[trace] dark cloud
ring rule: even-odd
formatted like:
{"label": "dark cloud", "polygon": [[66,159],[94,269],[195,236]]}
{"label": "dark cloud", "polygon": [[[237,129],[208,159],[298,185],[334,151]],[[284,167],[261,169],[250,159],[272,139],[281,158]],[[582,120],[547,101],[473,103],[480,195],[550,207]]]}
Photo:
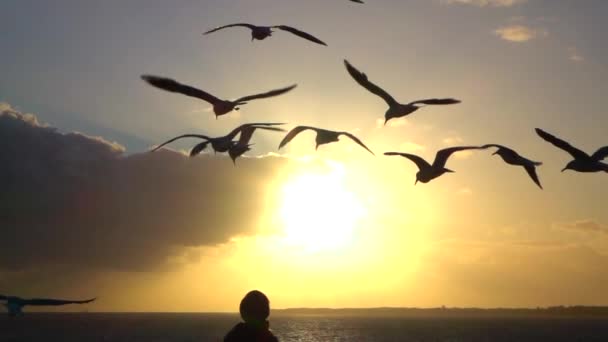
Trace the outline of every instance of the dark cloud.
{"label": "dark cloud", "polygon": [[149,270],[160,266],[180,247],[213,245],[227,242],[232,236],[255,233],[265,204],[264,197],[269,182],[286,160],[278,157],[240,159],[238,167],[234,167],[228,158],[205,155],[192,159],[173,151],[127,155],[119,144],[77,133],[62,134],[53,128],[40,124],[34,116],[22,114],[6,107],[0,113],[0,228],[2,243],[0,250],[0,269],[13,271],[50,265],[60,265],[78,269]]}

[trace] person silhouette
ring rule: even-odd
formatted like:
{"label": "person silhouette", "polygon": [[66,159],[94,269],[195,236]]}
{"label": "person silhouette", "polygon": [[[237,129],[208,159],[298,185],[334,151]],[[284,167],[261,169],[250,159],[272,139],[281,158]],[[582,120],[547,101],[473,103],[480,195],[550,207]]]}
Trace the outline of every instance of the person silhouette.
{"label": "person silhouette", "polygon": [[253,290],[246,294],[241,301],[239,309],[241,317],[244,322],[240,322],[232,328],[224,338],[224,342],[278,342],[278,340],[269,329],[269,323],[267,319],[270,313],[270,308],[269,301],[265,294],[257,290]]}

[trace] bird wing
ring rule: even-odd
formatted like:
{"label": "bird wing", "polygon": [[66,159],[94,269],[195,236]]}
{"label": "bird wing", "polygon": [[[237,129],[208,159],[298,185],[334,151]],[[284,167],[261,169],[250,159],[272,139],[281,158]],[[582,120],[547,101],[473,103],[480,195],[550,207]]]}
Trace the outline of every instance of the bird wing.
{"label": "bird wing", "polygon": [[327,46],[327,44],[319,39],[310,34],[307,33],[286,25],[278,25],[272,27],[289,32],[300,37],[316,43],[322,45]]}
{"label": "bird wing", "polygon": [[426,99],[410,102],[410,105],[415,105],[419,104],[428,105],[445,105],[456,104],[461,103],[461,101],[456,99],[450,98],[443,98],[439,99],[435,98],[433,99]]}
{"label": "bird wing", "polygon": [[363,4],[365,3],[361,0],[351,0],[349,1],[353,2],[361,4]]}
{"label": "bird wing", "polygon": [[252,137],[252,136],[256,129],[260,129],[279,132],[284,132],[287,130],[280,128],[276,127],[262,126],[250,126],[242,130],[238,141],[238,145],[244,145],[248,144]]}
{"label": "bird wing", "polygon": [[556,137],[546,132],[539,128],[536,128],[535,131],[541,138],[559,148],[567,152],[572,155],[576,159],[582,159],[589,158],[588,154],[574,147],[567,142]]}
{"label": "bird wing", "polygon": [[371,153],[373,155],[375,155],[362,141],[352,134],[347,132],[340,132],[341,135],[344,135],[348,137]]}
{"label": "bird wing", "polygon": [[607,157],[608,157],[608,146],[604,146],[596,151],[591,157],[591,158],[595,160],[600,161]]}
{"label": "bird wing", "polygon": [[205,141],[203,142],[198,144],[194,146],[190,152],[189,156],[192,157],[193,157],[199,154],[204,150],[205,150],[208,145],[211,142],[209,141]]}
{"label": "bird wing", "polygon": [[495,148],[504,149],[508,149],[508,148],[502,145],[496,144],[486,144],[480,147],[484,149],[495,147]]}
{"label": "bird wing", "polygon": [[297,135],[301,132],[308,129],[315,130],[316,133],[318,130],[317,128],[308,126],[297,126],[290,131],[289,131],[279,144],[279,149],[286,145],[288,143]]}
{"label": "bird wing", "polygon": [[151,152],[154,152],[159,149],[168,144],[180,139],[185,138],[197,138],[202,139],[209,140],[210,138],[204,135],[194,134],[185,134],[173,138],[161,144],[152,150]]}
{"label": "bird wing", "polygon": [[298,85],[296,84],[283,88],[273,90],[263,93],[252,95],[246,96],[238,99],[234,102],[244,102],[256,99],[266,98],[281,95],[290,91]]}
{"label": "bird wing", "polygon": [[536,168],[534,165],[530,164],[527,164],[523,166],[529,175],[536,184],[542,189],[543,189],[538,176],[536,172]]}
{"label": "bird wing", "polygon": [[54,306],[70,304],[82,304],[89,303],[95,300],[96,298],[85,300],[68,300],[48,299],[35,298],[31,299],[23,300],[23,304],[25,305]]}
{"label": "bird wing", "polygon": [[245,23],[237,23],[233,24],[230,24],[222,26],[215,28],[203,33],[204,35],[212,33],[220,30],[225,28],[241,26],[242,27],[246,27],[253,30],[254,28],[255,30],[256,26],[251,24]]}
{"label": "bird wing", "polygon": [[216,97],[202,90],[186,85],[180,83],[172,79],[157,76],[149,75],[142,75],[141,78],[152,86],[171,92],[179,93],[184,95],[201,99],[212,104],[214,104],[223,101]]}
{"label": "bird wing", "polygon": [[381,88],[370,81],[368,79],[367,75],[361,72],[353,66],[346,60],[344,60],[344,63],[348,72],[357,83],[372,93],[382,98],[390,105],[394,105],[398,103],[393,97]]}
{"label": "bird wing", "polygon": [[420,157],[416,155],[407,153],[393,152],[385,152],[384,155],[391,156],[401,156],[406,158],[410,160],[416,164],[419,170],[430,168],[431,168],[431,166],[427,161]]}
{"label": "bird wing", "polygon": [[477,146],[459,146],[455,147],[447,148],[437,151],[435,159],[433,163],[433,167],[439,168],[443,168],[446,164],[449,157],[454,153],[460,151],[474,149],[483,149],[483,147]]}
{"label": "bird wing", "polygon": [[246,123],[248,124],[243,124],[237,127],[227,134],[227,135],[223,137],[230,140],[232,140],[240,133],[244,130],[250,127],[254,126],[258,127],[267,126],[273,126],[282,125],[285,123]]}

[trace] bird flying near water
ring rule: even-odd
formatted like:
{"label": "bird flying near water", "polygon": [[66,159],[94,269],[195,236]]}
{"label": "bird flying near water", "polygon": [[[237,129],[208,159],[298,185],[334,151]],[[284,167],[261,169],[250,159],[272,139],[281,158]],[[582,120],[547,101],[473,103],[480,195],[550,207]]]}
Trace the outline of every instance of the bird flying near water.
{"label": "bird flying near water", "polygon": [[297,135],[302,132],[306,130],[312,130],[316,132],[316,140],[315,138],[316,145],[315,150],[321,145],[339,141],[339,137],[342,135],[346,136],[368,151],[373,155],[374,154],[362,141],[352,134],[347,132],[339,131],[334,131],[308,126],[297,126],[287,133],[287,134],[280,143],[279,149],[286,145],[288,143]]}
{"label": "bird flying near water", "polygon": [[451,98],[438,98],[419,100],[404,104],[399,103],[391,95],[368,79],[367,75],[359,71],[346,60],[344,60],[344,63],[348,72],[357,83],[372,93],[382,98],[388,104],[389,108],[385,113],[385,124],[390,120],[394,118],[398,118],[406,116],[427,105],[448,105],[460,103],[462,101]]}
{"label": "bird flying near water", "polygon": [[[199,134],[186,134],[175,137],[159,145],[151,151],[154,152],[168,144],[184,138],[196,138],[204,140],[204,141],[194,146],[190,153],[190,157],[193,157],[201,153],[210,143],[215,153],[216,152],[227,152],[234,148],[233,154],[246,146],[249,147],[249,142],[255,130],[258,129],[283,132],[287,130],[272,126],[283,125],[283,123],[251,123],[238,126],[225,136],[217,137],[211,137]],[[238,141],[234,141],[237,135],[241,134]],[[247,149],[239,154],[239,156],[249,150]]]}
{"label": "bird flying near water", "polygon": [[241,97],[233,101],[220,99],[202,90],[178,82],[172,79],[158,76],[148,75],[142,75],[141,78],[151,85],[166,91],[178,93],[203,100],[211,104],[216,117],[226,114],[234,110],[240,110],[239,106],[245,105],[249,101],[259,99],[272,97],[284,94],[290,91],[296,87],[296,84],[283,88],[273,90],[263,93]]}
{"label": "bird flying near water", "polygon": [[608,164],[600,162],[608,156],[608,146],[600,147],[594,154],[590,155],[583,151],[571,145],[567,142],[548,133],[539,128],[536,128],[536,133],[544,140],[569,153],[574,159],[567,164],[562,170],[562,172],[566,170],[572,170],[580,172],[597,172],[601,171],[608,172]]}
{"label": "bird flying near water", "polygon": [[14,296],[8,296],[0,295],[0,301],[5,301],[4,306],[7,308],[9,316],[14,316],[22,314],[22,310],[24,306],[58,306],[72,304],[84,304],[89,303],[97,299],[95,298],[84,300],[72,300],[52,299],[36,298],[30,299],[26,299]]}
{"label": "bird flying near water", "polygon": [[446,173],[452,173],[452,170],[445,168],[448,159],[453,153],[466,150],[479,149],[483,149],[483,147],[475,146],[461,146],[457,147],[453,147],[440,150],[436,153],[435,159],[432,165],[422,158],[414,154],[395,152],[385,152],[384,155],[391,156],[401,156],[406,158],[415,163],[419,170],[416,174],[416,180],[415,185],[419,182],[426,183]]}
{"label": "bird flying near water", "polygon": [[218,27],[203,33],[205,35],[227,28],[234,27],[245,27],[251,29],[251,40],[263,40],[272,35],[273,29],[277,29],[289,32],[295,35],[313,42],[322,45],[327,46],[327,44],[314,36],[303,31],[297,29],[290,26],[285,25],[265,26],[259,26],[251,24],[245,23],[236,23]]}
{"label": "bird flying near water", "polygon": [[542,165],[542,162],[533,161],[524,157],[520,155],[515,151],[509,148],[502,145],[494,144],[487,144],[482,146],[482,148],[489,148],[494,147],[498,149],[492,154],[494,155],[498,154],[507,164],[514,165],[522,166],[526,171],[532,180],[542,189],[542,185],[536,172],[536,166]]}

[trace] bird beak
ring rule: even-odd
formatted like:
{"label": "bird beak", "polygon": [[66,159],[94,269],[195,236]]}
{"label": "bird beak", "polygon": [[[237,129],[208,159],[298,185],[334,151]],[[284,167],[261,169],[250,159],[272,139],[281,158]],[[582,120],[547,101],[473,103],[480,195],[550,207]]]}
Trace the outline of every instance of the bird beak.
{"label": "bird beak", "polygon": [[496,152],[492,153],[492,155],[496,155],[498,152],[499,151],[494,151]]}
{"label": "bird beak", "polygon": [[319,150],[318,149],[319,144],[316,144],[315,149],[315,150]]}
{"label": "bird beak", "polygon": [[387,118],[385,118],[384,125],[385,127],[389,119]]}
{"label": "bird beak", "polygon": [[233,162],[233,165],[236,166],[236,159],[235,158],[231,158]]}
{"label": "bird beak", "polygon": [[560,171],[563,172],[567,170],[569,168],[567,167],[564,168]]}
{"label": "bird beak", "polygon": [[414,185],[416,185],[417,184],[419,180],[417,178]]}

